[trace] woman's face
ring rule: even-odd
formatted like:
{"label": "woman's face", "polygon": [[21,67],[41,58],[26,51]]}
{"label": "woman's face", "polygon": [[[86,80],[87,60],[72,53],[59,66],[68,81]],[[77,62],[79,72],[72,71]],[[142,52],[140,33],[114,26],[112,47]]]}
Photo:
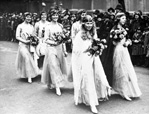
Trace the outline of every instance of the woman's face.
{"label": "woman's face", "polygon": [[55,14],[53,14],[52,17],[52,21],[57,22],[58,18],[59,17],[57,13]]}
{"label": "woman's face", "polygon": [[75,18],[75,15],[72,15],[71,18],[71,20],[75,20],[76,16]]}
{"label": "woman's face", "polygon": [[30,17],[32,16],[28,15],[25,17],[25,21],[28,23],[30,23],[32,18]]}
{"label": "woman's face", "polygon": [[82,13],[81,15],[81,19],[83,19],[86,15],[86,13]]}
{"label": "woman's face", "polygon": [[86,22],[85,25],[85,27],[88,31],[92,29],[93,25],[93,22]]}
{"label": "woman's face", "polygon": [[120,16],[120,22],[123,26],[125,24],[126,20],[126,16],[122,16],[121,18]]}
{"label": "woman's face", "polygon": [[47,18],[47,14],[46,13],[42,13],[41,17],[42,18],[40,19],[45,21]]}

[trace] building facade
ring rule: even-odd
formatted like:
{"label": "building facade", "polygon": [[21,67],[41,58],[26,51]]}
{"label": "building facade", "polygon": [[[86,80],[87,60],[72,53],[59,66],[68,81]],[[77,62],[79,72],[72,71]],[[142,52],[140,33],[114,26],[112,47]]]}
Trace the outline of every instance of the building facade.
{"label": "building facade", "polygon": [[[39,12],[43,9],[42,2],[43,2],[47,5],[44,7],[47,12],[53,4],[54,3],[58,4],[61,3],[63,4],[63,8],[74,9],[84,9],[89,10],[100,9],[105,11],[110,7],[111,7],[115,8],[118,3],[118,0],[1,0],[0,3],[0,12],[26,12],[24,11],[37,12],[37,13]],[[140,10],[144,12],[149,12],[149,8],[148,6],[149,4],[149,0],[124,0],[125,4],[126,11],[133,11]]]}

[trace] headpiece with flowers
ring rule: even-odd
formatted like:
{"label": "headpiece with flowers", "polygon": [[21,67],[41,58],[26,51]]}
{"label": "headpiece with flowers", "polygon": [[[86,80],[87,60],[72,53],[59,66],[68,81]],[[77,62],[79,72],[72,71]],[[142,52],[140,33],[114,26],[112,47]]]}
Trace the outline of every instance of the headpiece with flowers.
{"label": "headpiece with flowers", "polygon": [[[94,37],[95,31],[95,24],[92,17],[89,15],[85,15],[87,16],[83,17],[82,24],[82,28],[83,30],[81,38],[84,40],[88,39],[92,39],[93,35]],[[88,22],[93,24],[93,26],[91,30],[87,30],[85,26],[85,23],[89,23]]]}

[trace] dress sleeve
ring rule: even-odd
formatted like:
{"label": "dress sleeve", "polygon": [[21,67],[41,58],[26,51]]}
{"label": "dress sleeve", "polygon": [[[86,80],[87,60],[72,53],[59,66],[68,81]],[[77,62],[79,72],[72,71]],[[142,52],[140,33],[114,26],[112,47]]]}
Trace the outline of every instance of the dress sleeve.
{"label": "dress sleeve", "polygon": [[50,26],[46,26],[45,28],[45,32],[44,37],[45,43],[49,44],[52,45],[50,44],[55,44],[56,43],[53,39],[52,41],[51,35],[52,37],[50,30]]}
{"label": "dress sleeve", "polygon": [[46,26],[45,29],[44,38],[46,41],[49,37],[50,39],[51,34],[50,31],[49,26]]}
{"label": "dress sleeve", "polygon": [[34,35],[37,36],[38,36],[39,32],[39,23],[37,23],[39,22],[35,23],[34,31]]}
{"label": "dress sleeve", "polygon": [[21,37],[22,30],[21,25],[18,25],[17,29],[16,30],[16,39],[20,39]]}
{"label": "dress sleeve", "polygon": [[75,23],[73,23],[71,30],[71,34],[72,42],[74,40],[75,36]]}

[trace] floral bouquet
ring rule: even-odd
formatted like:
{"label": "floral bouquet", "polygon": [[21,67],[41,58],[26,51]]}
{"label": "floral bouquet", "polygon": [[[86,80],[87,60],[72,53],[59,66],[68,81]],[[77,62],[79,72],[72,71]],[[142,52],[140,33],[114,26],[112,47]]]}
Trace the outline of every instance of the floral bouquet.
{"label": "floral bouquet", "polygon": [[90,53],[88,54],[90,55],[94,56],[92,55],[98,56],[96,55],[101,55],[104,49],[107,48],[107,44],[105,43],[107,43],[105,39],[100,40],[98,39],[93,39],[92,45],[85,51]]}
{"label": "floral bouquet", "polygon": [[24,39],[29,40],[30,40],[30,45],[35,46],[37,46],[39,42],[38,38],[37,37],[27,33],[23,33],[22,36]]}
{"label": "floral bouquet", "polygon": [[68,32],[63,30],[63,32],[58,32],[53,34],[54,37],[53,38],[54,41],[58,43],[58,44],[65,43],[70,39],[69,36]]}
{"label": "floral bouquet", "polygon": [[126,37],[127,33],[124,29],[122,29],[116,28],[118,29],[113,30],[115,29],[111,30],[110,34],[110,38],[113,38],[114,41],[119,41]]}
{"label": "floral bouquet", "polygon": [[[116,28],[116,29],[111,30],[110,34],[110,38],[114,39],[113,40],[113,44],[116,45],[116,43],[120,41],[125,38],[126,38],[127,32],[125,29]],[[132,43],[130,39],[127,39],[123,45],[124,47],[128,47],[127,46],[132,44]]]}
{"label": "floral bouquet", "polygon": [[70,34],[70,30],[68,29],[63,29],[63,33],[65,37],[63,39],[64,44],[65,43],[71,41]]}
{"label": "floral bouquet", "polygon": [[33,46],[37,46],[39,42],[39,39],[35,36],[32,35],[28,36],[29,41],[30,39],[30,44]]}

